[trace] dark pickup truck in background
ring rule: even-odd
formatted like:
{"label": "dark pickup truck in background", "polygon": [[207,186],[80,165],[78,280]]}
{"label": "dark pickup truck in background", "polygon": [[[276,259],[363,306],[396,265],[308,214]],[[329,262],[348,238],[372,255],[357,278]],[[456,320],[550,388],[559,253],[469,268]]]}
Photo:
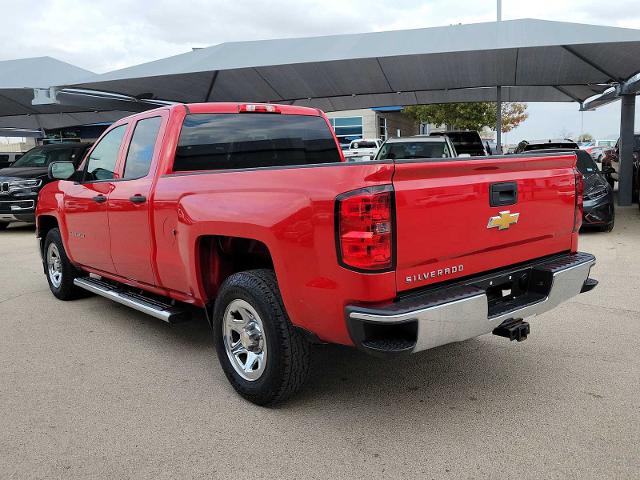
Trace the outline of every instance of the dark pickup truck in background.
{"label": "dark pickup truck in background", "polygon": [[43,185],[49,182],[48,167],[51,163],[59,161],[72,161],[77,167],[91,143],[62,143],[34,147],[23,155],[9,166],[0,170],[0,230],[6,229],[11,222],[26,222],[31,223],[35,221],[35,212],[38,194]]}

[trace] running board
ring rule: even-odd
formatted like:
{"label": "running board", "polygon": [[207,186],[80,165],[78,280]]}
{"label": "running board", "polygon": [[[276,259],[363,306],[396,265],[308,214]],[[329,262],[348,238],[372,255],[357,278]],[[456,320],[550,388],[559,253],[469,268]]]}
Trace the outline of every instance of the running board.
{"label": "running board", "polygon": [[129,307],[171,324],[181,322],[189,319],[190,313],[185,309],[156,300],[143,295],[126,290],[115,285],[92,277],[80,277],[73,280],[74,284],[79,287],[86,290],[109,299],[115,302]]}

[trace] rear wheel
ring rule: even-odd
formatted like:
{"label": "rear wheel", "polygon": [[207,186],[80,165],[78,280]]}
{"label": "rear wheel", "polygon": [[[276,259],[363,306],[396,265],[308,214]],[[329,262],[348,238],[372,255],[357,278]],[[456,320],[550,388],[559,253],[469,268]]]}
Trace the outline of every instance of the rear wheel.
{"label": "rear wheel", "polygon": [[51,291],[55,297],[61,300],[71,300],[84,296],[85,291],[77,287],[74,283],[74,279],[80,275],[80,271],[73,266],[69,260],[64,249],[59,229],[54,228],[47,233],[44,244],[43,257],[45,271],[49,285]]}
{"label": "rear wheel", "polygon": [[0,231],[6,230],[9,225],[9,223],[4,222],[0,222]]}
{"label": "rear wheel", "polygon": [[283,305],[274,273],[270,270],[253,270],[232,275],[223,283],[216,301],[213,320],[214,338],[218,359],[228,380],[239,394],[248,400],[259,405],[271,405],[284,401],[301,389],[309,373],[310,346],[307,340],[294,329],[289,320]]}

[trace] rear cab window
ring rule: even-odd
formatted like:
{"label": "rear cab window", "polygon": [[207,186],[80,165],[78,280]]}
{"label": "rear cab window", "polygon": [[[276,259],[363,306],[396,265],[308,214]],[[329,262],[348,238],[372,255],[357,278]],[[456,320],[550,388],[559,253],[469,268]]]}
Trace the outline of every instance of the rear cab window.
{"label": "rear cab window", "polygon": [[213,114],[188,114],[184,121],[179,139],[173,168],[174,172],[209,170],[220,170],[315,165],[341,162],[342,158],[330,128],[324,118],[319,116],[292,115],[264,113],[223,113]]}

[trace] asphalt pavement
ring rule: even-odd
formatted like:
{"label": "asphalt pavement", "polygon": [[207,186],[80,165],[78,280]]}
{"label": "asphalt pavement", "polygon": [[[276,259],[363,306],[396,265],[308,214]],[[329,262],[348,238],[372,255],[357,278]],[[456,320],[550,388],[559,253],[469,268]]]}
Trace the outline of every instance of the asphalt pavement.
{"label": "asphalt pavement", "polygon": [[0,233],[0,478],[113,478],[124,479],[251,478],[514,478],[640,478],[640,216],[637,206],[618,210],[617,226],[612,233],[586,232],[581,237],[581,249],[596,254],[598,261],[591,274],[601,282],[598,288],[532,320],[529,340],[518,343],[490,335],[393,360],[377,359],[345,347],[315,346],[311,378],[303,393],[276,409],[259,408],[237,397],[218,366],[207,325],[203,318],[173,327],[97,296],[65,303],[51,296],[39,260],[32,226],[16,226]]}

